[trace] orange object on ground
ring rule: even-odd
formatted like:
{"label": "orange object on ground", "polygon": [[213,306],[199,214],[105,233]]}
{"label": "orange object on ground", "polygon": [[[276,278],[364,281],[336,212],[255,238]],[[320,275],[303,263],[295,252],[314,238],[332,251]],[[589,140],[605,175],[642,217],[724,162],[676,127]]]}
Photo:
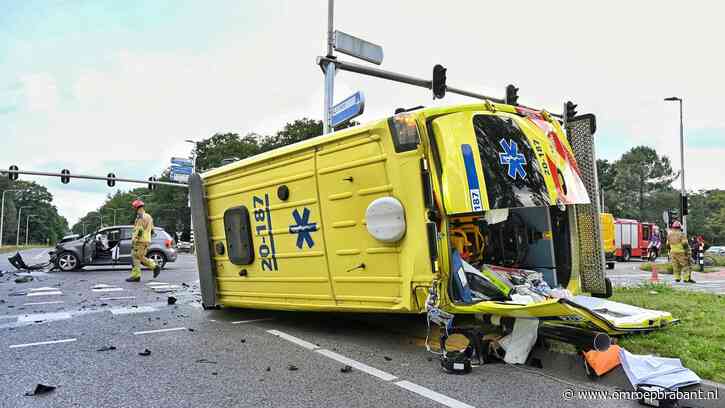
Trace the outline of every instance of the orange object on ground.
{"label": "orange object on ground", "polygon": [[583,353],[586,361],[599,377],[620,365],[620,346],[616,345],[612,345],[604,352],[594,350],[588,351]]}
{"label": "orange object on ground", "polygon": [[658,273],[656,268],[656,264],[654,261],[652,264],[651,278],[650,279],[652,283],[657,283],[659,282]]}

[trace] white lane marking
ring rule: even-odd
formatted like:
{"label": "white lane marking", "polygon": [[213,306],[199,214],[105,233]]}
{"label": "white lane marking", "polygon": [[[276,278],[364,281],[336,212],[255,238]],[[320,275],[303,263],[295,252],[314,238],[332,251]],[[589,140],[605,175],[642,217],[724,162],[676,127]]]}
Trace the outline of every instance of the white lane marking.
{"label": "white lane marking", "polygon": [[156,333],[167,332],[176,331],[187,330],[187,328],[183,327],[180,327],[176,328],[171,328],[154,330],[144,331],[135,332],[132,334],[136,335],[140,335]]}
{"label": "white lane marking", "polygon": [[111,292],[122,291],[125,289],[116,287],[111,287],[109,288],[95,288],[91,290],[94,292]]}
{"label": "white lane marking", "polygon": [[365,364],[351,359],[326,349],[318,349],[316,352],[334,360],[353,367],[363,372],[381,379],[385,381],[391,381],[397,379],[398,377]]}
{"label": "white lane marking", "polygon": [[65,302],[63,301],[49,301],[45,302],[35,302],[25,303],[22,305],[27,306],[43,305],[54,304],[61,304]]}
{"label": "white lane marking", "polygon": [[28,297],[39,296],[41,296],[62,295],[62,291],[41,291],[37,292],[32,292],[27,294]]}
{"label": "white lane marking", "polygon": [[31,288],[30,290],[31,292],[46,291],[58,291],[58,288],[56,287],[42,287],[38,288]]}
{"label": "white lane marking", "polygon": [[132,307],[116,308],[110,309],[111,313],[115,315],[122,315],[131,314],[146,313],[158,311],[159,310],[155,308],[150,306],[141,306],[137,307]]}
{"label": "white lane marking", "polygon": [[150,282],[145,285],[150,286],[164,286],[169,285],[168,283],[158,282]]}
{"label": "white lane marking", "polygon": [[273,320],[273,318],[261,318],[259,319],[255,319],[239,321],[234,321],[230,323],[232,324],[242,324],[258,322]]}
{"label": "white lane marking", "polygon": [[18,317],[17,323],[30,323],[38,321],[49,322],[51,321],[64,320],[72,318],[72,314],[65,312],[58,312],[56,313],[47,313],[31,314]]}
{"label": "white lane marking", "polygon": [[280,331],[276,330],[267,330],[267,332],[271,334],[296,344],[302,347],[313,351],[319,348],[318,346],[314,344],[298,338]]}
{"label": "white lane marking", "polygon": [[137,297],[133,296],[121,296],[119,297],[111,297],[99,298],[99,300],[107,301],[116,300],[134,299]]}
{"label": "white lane marking", "polygon": [[74,338],[69,339],[57,340],[52,341],[48,341],[32,343],[23,344],[11,345],[8,347],[13,348],[20,348],[33,346],[40,345],[44,345],[62,343],[74,342],[78,339]]}
{"label": "white lane marking", "polygon": [[93,289],[109,288],[114,286],[106,284],[101,283],[94,286]]}
{"label": "white lane marking", "polygon": [[403,380],[393,383],[396,385],[407,390],[452,408],[474,408],[474,407],[458,400],[452,398],[411,382]]}

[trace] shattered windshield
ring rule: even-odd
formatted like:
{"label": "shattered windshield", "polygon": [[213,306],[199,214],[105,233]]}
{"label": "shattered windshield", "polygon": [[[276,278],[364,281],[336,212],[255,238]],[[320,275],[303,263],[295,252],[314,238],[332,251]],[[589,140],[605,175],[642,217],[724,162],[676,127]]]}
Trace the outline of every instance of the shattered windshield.
{"label": "shattered windshield", "polygon": [[528,139],[513,119],[490,115],[476,115],[473,119],[474,128],[482,165],[490,208],[509,208],[539,206],[546,206],[550,205],[547,187],[538,161]]}

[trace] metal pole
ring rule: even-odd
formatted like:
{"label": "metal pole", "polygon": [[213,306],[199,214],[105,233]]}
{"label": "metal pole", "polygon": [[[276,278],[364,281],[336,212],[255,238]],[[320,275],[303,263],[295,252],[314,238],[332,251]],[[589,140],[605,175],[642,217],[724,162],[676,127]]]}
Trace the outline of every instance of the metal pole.
{"label": "metal pole", "polygon": [[21,221],[22,209],[25,208],[30,208],[28,207],[23,207],[21,206],[19,210],[18,217],[17,227],[16,234],[16,248],[19,247],[19,234],[21,226]]}
{"label": "metal pole", "polygon": [[[329,62],[323,66],[325,74],[324,79],[324,86],[325,90],[324,101],[324,114],[323,133],[325,134],[332,133],[334,130],[331,125],[331,112],[333,100],[334,90],[335,64],[333,62]],[[327,57],[333,57],[334,55],[333,42],[334,44],[333,33],[333,24],[334,0],[328,0],[328,21],[327,44]]]}
{"label": "metal pole", "polygon": [[26,239],[25,246],[27,247],[29,243],[29,219],[38,215],[33,214],[26,216]]}
{"label": "metal pole", "polygon": [[683,101],[680,97],[679,101],[680,109],[680,145],[681,167],[681,193],[680,208],[680,212],[682,219],[682,225],[683,231],[686,236],[687,233],[687,217],[684,213],[684,203],[683,201],[686,193],[685,186],[685,177],[684,154],[684,145],[683,122]]}

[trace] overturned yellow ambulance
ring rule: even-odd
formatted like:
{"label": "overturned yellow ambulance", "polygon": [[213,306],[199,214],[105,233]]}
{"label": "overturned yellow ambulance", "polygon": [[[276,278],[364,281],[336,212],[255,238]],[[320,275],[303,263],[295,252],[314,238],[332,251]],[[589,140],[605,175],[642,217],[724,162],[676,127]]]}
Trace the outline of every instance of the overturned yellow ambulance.
{"label": "overturned yellow ambulance", "polygon": [[[424,313],[433,293],[437,307],[452,314],[486,314],[511,317],[531,317],[618,334],[662,327],[673,321],[669,313],[642,309],[602,299],[611,293],[611,285],[605,277],[597,205],[589,200],[596,197],[597,187],[593,141],[594,115],[583,115],[567,122],[565,131],[558,120],[544,111],[487,102],[480,104],[414,110],[267,152],[191,177],[190,192],[203,305],[264,309],[357,312]],[[585,290],[596,297],[579,295]]]}

